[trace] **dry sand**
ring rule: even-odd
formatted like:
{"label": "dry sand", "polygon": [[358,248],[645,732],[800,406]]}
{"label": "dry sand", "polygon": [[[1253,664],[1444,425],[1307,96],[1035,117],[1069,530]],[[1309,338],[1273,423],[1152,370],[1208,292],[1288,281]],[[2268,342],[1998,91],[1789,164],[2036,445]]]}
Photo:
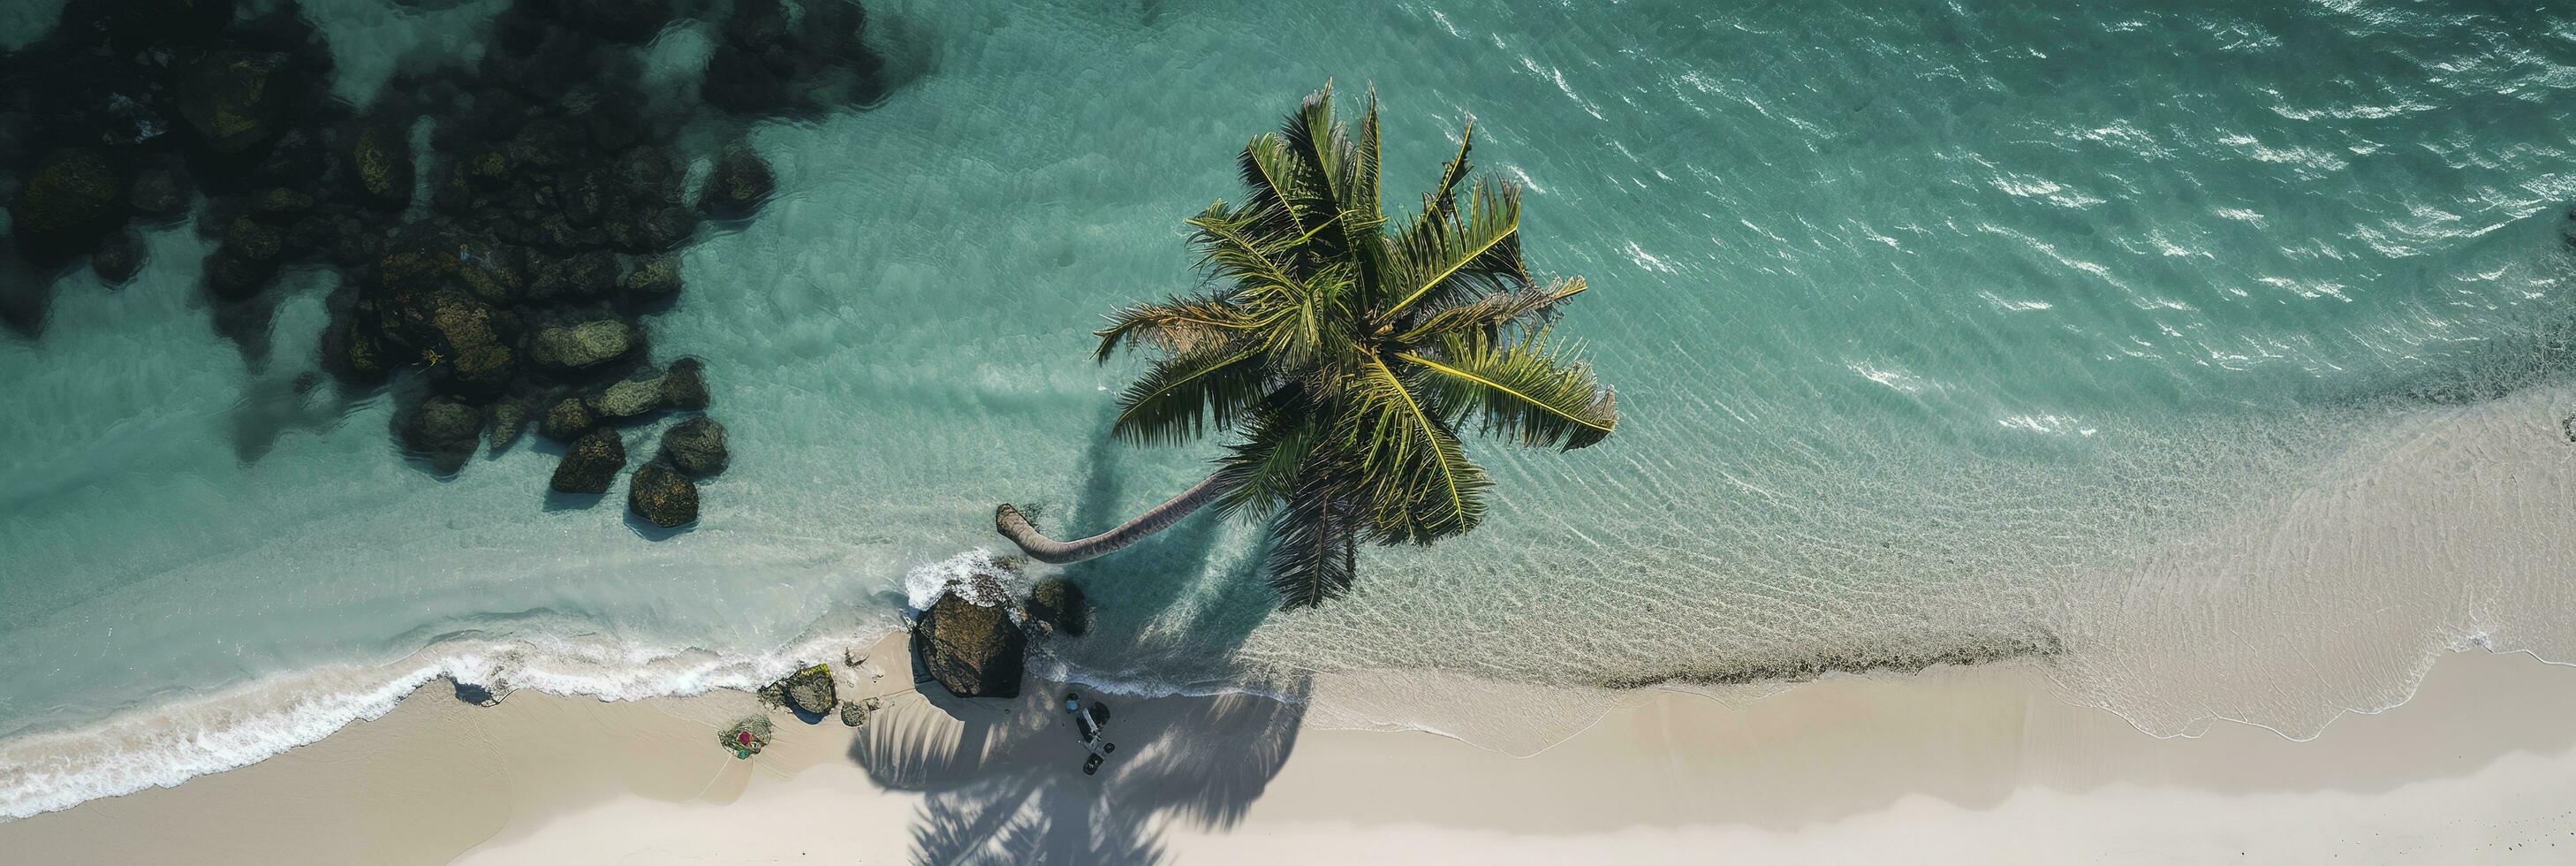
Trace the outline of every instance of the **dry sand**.
{"label": "dry sand", "polygon": [[1115,701],[1111,734],[1122,747],[1096,778],[1080,774],[1081,751],[1045,683],[1015,701],[934,700],[913,692],[899,643],[888,642],[865,670],[844,673],[844,692],[885,693],[888,707],[863,729],[778,718],[777,744],[748,761],[716,747],[713,732],[756,706],[741,692],[620,704],[523,692],[485,709],[431,685],[385,717],[248,768],[0,825],[0,860],[13,863],[459,863],[1334,862],[2200,862],[2571,862],[2576,849],[2576,669],[2477,651],[2442,659],[2410,703],[2382,714],[2347,716],[2304,743],[2248,726],[2222,723],[2198,738],[2152,739],[2109,714],[2056,701],[2033,662],[1880,677],[1833,677],[1739,706],[1681,693],[1645,693],[1573,738],[1531,757],[1512,757],[1428,733],[1310,730],[1296,708],[1249,696]]}

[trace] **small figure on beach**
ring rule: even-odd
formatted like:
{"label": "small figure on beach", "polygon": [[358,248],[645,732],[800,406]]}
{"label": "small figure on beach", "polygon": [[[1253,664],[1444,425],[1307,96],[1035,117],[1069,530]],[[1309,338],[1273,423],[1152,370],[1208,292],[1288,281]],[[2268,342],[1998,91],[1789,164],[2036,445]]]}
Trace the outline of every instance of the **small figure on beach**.
{"label": "small figure on beach", "polygon": [[1090,753],[1082,769],[1086,775],[1094,775],[1104,761],[1106,755],[1115,751],[1115,744],[1105,741],[1105,724],[1110,716],[1105,704],[1094,702],[1087,712],[1077,692],[1067,692],[1064,701],[1065,709],[1074,719],[1080,742]]}

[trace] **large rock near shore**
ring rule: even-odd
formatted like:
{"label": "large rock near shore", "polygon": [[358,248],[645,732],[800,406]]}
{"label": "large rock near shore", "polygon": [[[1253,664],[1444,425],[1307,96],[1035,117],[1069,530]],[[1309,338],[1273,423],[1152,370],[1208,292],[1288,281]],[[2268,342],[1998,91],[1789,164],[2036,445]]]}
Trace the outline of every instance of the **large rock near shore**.
{"label": "large rock near shore", "polygon": [[827,665],[818,664],[801,670],[782,681],[783,693],[787,703],[796,709],[809,714],[820,715],[834,711],[838,704],[835,685]]}
{"label": "large rock near shore", "polygon": [[953,593],[945,595],[922,615],[912,634],[913,649],[931,675],[953,694],[960,697],[1016,697],[1022,680],[1026,637],[1001,605],[978,606]]}

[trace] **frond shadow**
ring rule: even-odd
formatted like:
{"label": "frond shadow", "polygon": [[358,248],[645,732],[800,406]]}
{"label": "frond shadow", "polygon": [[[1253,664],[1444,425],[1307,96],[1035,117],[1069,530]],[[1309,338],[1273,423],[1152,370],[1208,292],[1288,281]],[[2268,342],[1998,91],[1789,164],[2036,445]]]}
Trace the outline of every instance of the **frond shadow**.
{"label": "frond shadow", "polygon": [[[1016,699],[955,699],[929,684],[920,704],[882,714],[853,744],[849,755],[878,785],[925,795],[914,825],[913,862],[920,864],[1153,864],[1166,859],[1161,829],[1176,820],[1201,829],[1227,829],[1238,825],[1292,752],[1304,712],[1305,680],[1267,685],[1278,697],[1234,693],[1147,698],[1082,694],[1111,704],[1106,738],[1117,745],[1095,776],[1082,773],[1087,751],[1059,702],[1066,687],[1032,678]],[[1207,574],[1225,528],[1222,517],[1201,513],[1123,552],[1063,570],[1095,601],[1098,615],[1084,637],[1057,635],[1036,654],[1116,661],[1117,667],[1163,682],[1204,677],[1209,660],[1226,658],[1277,605],[1276,595],[1256,577],[1257,556],[1219,576]],[[1097,531],[1123,518],[1122,446],[1109,437],[1105,418],[1083,459],[1084,479],[1060,532]]]}

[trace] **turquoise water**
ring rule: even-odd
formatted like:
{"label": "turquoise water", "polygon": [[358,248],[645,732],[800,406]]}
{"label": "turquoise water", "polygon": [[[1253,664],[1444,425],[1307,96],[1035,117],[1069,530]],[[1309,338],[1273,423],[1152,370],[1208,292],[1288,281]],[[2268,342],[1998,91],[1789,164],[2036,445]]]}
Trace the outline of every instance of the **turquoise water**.
{"label": "turquoise water", "polygon": [[[688,248],[683,301],[656,324],[656,350],[704,357],[735,452],[694,531],[648,541],[612,508],[548,511],[541,493],[554,456],[526,440],[443,481],[397,457],[387,397],[300,396],[330,274],[280,309],[273,357],[256,367],[211,330],[192,281],[207,245],[183,227],[150,232],[151,262],[132,286],[109,292],[83,270],[64,278],[41,339],[0,338],[0,551],[0,732],[27,739],[128,720],[87,762],[0,776],[6,815],[252,759],[384,707],[390,683],[442,669],[617,697],[748,683],[893,623],[906,571],[987,546],[995,502],[1035,503],[1050,525],[1104,526],[1191,484],[1215,445],[1143,450],[1105,441],[1111,395],[1135,368],[1089,364],[1087,334],[1114,303],[1191,288],[1180,219],[1234,190],[1232,152],[1326,79],[1385,99],[1387,185],[1401,197],[1430,182],[1471,116],[1482,170],[1524,184],[1531,265],[1594,285],[1562,325],[1619,392],[1623,429],[1602,446],[1566,455],[1470,445],[1500,485],[1484,530],[1440,549],[1365,551],[1360,591],[1326,610],[1281,615],[1251,569],[1257,533],[1204,518],[1132,553],[1080,567],[1110,637],[1055,647],[1076,674],[1133,688],[1209,688],[1338,673],[1434,670],[1551,686],[1723,680],[1776,672],[2039,652],[2097,672],[2087,649],[2184,637],[2221,649],[2206,583],[2123,583],[2155,551],[2242,523],[2391,450],[2391,434],[2462,419],[2503,396],[2511,430],[2542,429],[2565,376],[2570,263],[2559,214],[2576,195],[2576,14],[2399,3],[2086,5],[1520,4],[870,3],[873,40],[904,76],[881,106],[755,129],[783,191],[754,221]],[[2104,675],[2066,678],[2077,697],[2175,722],[2222,714],[2298,729],[2412,684],[2401,675],[2442,644],[2555,640],[2440,608],[2402,624],[2346,687],[2246,709]],[[471,52],[493,2],[411,13],[353,1],[311,6],[347,66],[340,93],[366,101],[399,50]],[[2564,573],[2565,519],[2538,519],[2503,579],[2442,596],[2445,604],[2565,621],[2564,597],[2527,598],[2513,575]],[[655,74],[684,89],[714,37],[693,21],[651,46]],[[2336,602],[2387,608],[2450,576],[2422,572],[2362,583]],[[2352,586],[2285,581],[2266,602],[2294,611]],[[2274,686],[2248,658],[2226,678],[2247,688]],[[51,16],[26,13],[2,43],[30,39]],[[152,747],[204,752],[136,770]],[[2283,634],[2335,627],[2292,617]],[[139,722],[138,707],[192,706]]]}

